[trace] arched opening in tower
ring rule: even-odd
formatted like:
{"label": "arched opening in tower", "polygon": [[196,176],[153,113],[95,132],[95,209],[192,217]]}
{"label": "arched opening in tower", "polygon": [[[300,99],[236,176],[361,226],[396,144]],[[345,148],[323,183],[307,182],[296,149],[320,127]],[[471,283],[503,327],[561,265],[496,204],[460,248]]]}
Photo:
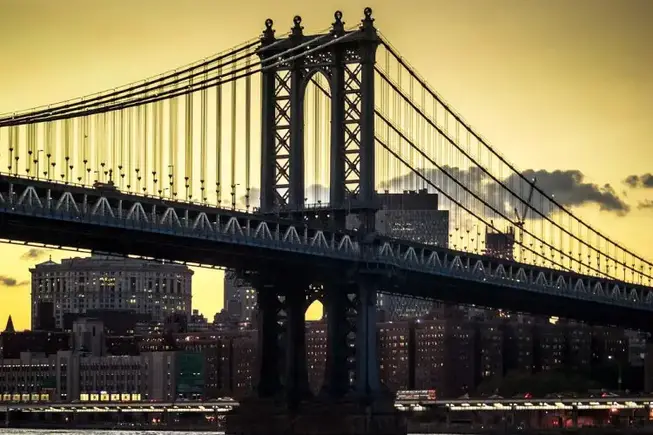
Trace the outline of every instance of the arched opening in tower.
{"label": "arched opening in tower", "polygon": [[329,203],[330,168],[331,116],[331,105],[329,81],[324,74],[317,72],[307,79],[304,98],[304,159],[305,169],[304,176],[306,205],[311,206],[321,206]]}

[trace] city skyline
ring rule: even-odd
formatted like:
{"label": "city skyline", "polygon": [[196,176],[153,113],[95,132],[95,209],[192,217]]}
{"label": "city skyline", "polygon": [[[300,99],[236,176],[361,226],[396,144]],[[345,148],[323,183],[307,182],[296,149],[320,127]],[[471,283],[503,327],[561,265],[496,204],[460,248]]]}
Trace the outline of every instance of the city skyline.
{"label": "city skyline", "polygon": [[[653,256],[653,234],[641,231],[653,216],[650,174],[653,154],[646,152],[653,129],[649,122],[653,112],[653,80],[648,73],[653,63],[653,49],[645,43],[653,38],[653,30],[645,26],[653,17],[653,4],[645,1],[631,1],[626,8],[610,2],[548,2],[546,7],[509,0],[482,5],[469,2],[409,2],[400,9],[375,1],[355,2],[342,10],[348,26],[360,20],[363,6],[372,6],[378,27],[437,90],[503,155],[523,170],[546,171],[549,189],[568,192],[576,214],[649,259]],[[4,70],[0,91],[0,113],[61,101],[144,78],[223,50],[261,33],[264,18],[271,17],[279,34],[290,27],[293,15],[301,14],[308,32],[327,28],[339,4],[329,1],[307,7],[293,0],[278,8],[258,1],[223,8],[214,3],[199,1],[183,8],[171,1],[144,1],[135,6],[122,1],[85,3],[78,1],[59,1],[56,7],[42,0],[27,3],[7,2],[0,20],[0,37],[9,42],[0,48],[2,58],[17,60]],[[29,301],[28,268],[52,255],[56,261],[72,255],[63,251],[33,251],[25,247],[0,245],[0,254],[5,261],[0,272],[4,303],[0,309],[0,319],[12,314],[17,330],[29,326]],[[197,270],[194,279],[194,306],[210,318],[222,306],[222,279],[215,271]],[[423,41],[435,38],[435,42],[425,54]]]}

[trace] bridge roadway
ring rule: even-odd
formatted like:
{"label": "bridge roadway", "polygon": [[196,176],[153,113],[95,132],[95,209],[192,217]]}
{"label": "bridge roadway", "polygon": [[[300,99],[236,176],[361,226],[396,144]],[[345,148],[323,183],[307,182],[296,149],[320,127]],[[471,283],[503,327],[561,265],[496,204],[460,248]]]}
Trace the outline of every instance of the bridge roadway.
{"label": "bridge roadway", "polygon": [[615,409],[650,409],[653,405],[653,397],[636,396],[634,397],[577,398],[550,398],[540,399],[536,398],[526,399],[491,399],[485,398],[473,399],[445,399],[439,400],[417,399],[413,400],[399,399],[395,401],[395,406],[402,411],[415,410],[421,410],[433,407],[445,408],[450,411],[458,412],[471,411],[492,412],[512,410],[592,410]]}
{"label": "bridge roadway", "polygon": [[348,276],[343,271],[369,270],[382,276],[379,291],[547,315],[555,315],[605,325],[618,324],[622,327],[652,331],[650,316],[653,309],[653,290],[649,287],[580,275],[576,273],[556,270],[379,236],[369,237],[363,240],[352,231],[322,229],[289,219],[166,199],[130,194],[114,190],[98,189],[4,175],[0,175],[0,239],[79,248],[119,254],[236,268],[262,268],[308,274],[317,282]]}
{"label": "bridge roadway", "polygon": [[155,402],[131,402],[127,403],[103,402],[91,403],[87,402],[83,403],[12,403],[0,404],[0,412],[16,412],[39,413],[45,412],[64,413],[96,413],[119,412],[135,412],[150,413],[173,412],[226,413],[240,404],[232,399],[219,400],[202,402],[203,401]]}
{"label": "bridge roadway", "polygon": [[[650,409],[653,405],[653,397],[609,397],[605,398],[513,399],[452,399],[437,400],[419,399],[413,400],[399,399],[395,400],[395,407],[401,411],[422,411],[433,407],[446,409],[453,412],[473,411],[478,412],[493,412],[513,410],[531,410],[536,411],[545,410],[593,410],[616,409]],[[45,412],[64,413],[74,413],[142,412],[147,413],[176,412],[225,413],[239,405],[237,401],[229,399],[211,401],[145,402],[117,403],[113,402],[81,403],[12,403],[0,404],[0,412],[16,412],[39,413]]]}

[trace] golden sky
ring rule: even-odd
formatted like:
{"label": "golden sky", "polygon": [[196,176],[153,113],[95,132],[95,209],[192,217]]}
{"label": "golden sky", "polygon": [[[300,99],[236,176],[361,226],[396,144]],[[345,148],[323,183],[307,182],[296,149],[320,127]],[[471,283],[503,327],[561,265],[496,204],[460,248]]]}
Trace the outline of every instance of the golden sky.
{"label": "golden sky", "polygon": [[[358,22],[365,6],[372,6],[378,28],[449,103],[504,155],[522,169],[579,169],[587,181],[602,186],[608,182],[633,209],[624,217],[600,211],[593,205],[578,210],[579,215],[647,258],[653,258],[653,208],[638,209],[637,203],[653,198],[653,189],[630,189],[622,181],[628,176],[653,172],[653,0],[434,0],[302,1],[298,0],[229,2],[210,0],[0,0],[0,113],[56,102],[136,81],[219,52],[260,34],[265,19],[271,16],[279,33],[287,31],[295,14],[301,15],[307,31],[323,29],[333,21],[333,11],[342,8],[347,24]],[[28,248],[0,245],[0,322],[12,313],[17,329],[29,327],[29,267],[51,254],[55,260],[72,255],[58,250],[35,258],[29,255]],[[194,280],[194,305],[210,318],[223,304],[219,272],[198,270]]]}

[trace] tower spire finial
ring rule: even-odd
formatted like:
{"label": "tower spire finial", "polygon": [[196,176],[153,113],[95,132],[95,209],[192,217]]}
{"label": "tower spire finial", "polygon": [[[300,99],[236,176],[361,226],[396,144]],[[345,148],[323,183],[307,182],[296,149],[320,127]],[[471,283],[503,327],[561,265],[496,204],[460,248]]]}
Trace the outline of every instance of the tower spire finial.
{"label": "tower spire finial", "polygon": [[364,17],[362,21],[361,19],[361,30],[375,30],[374,27],[374,18],[372,18],[372,12],[373,12],[371,7],[366,7],[364,10]]}
{"label": "tower spire finial", "polygon": [[265,20],[265,28],[263,32],[262,39],[264,43],[268,43],[272,42],[275,38],[275,30],[273,29],[273,25],[274,23],[272,19],[269,18]]}
{"label": "tower spire finial", "polygon": [[303,26],[301,26],[302,20],[301,16],[297,15],[293,18],[293,27],[291,28],[292,36],[298,37],[299,36],[303,36]]}
{"label": "tower spire finial", "polygon": [[344,24],[346,24],[342,21],[343,13],[339,10],[337,10],[334,14],[335,21],[332,25],[332,32],[336,35],[340,35],[344,34]]}

